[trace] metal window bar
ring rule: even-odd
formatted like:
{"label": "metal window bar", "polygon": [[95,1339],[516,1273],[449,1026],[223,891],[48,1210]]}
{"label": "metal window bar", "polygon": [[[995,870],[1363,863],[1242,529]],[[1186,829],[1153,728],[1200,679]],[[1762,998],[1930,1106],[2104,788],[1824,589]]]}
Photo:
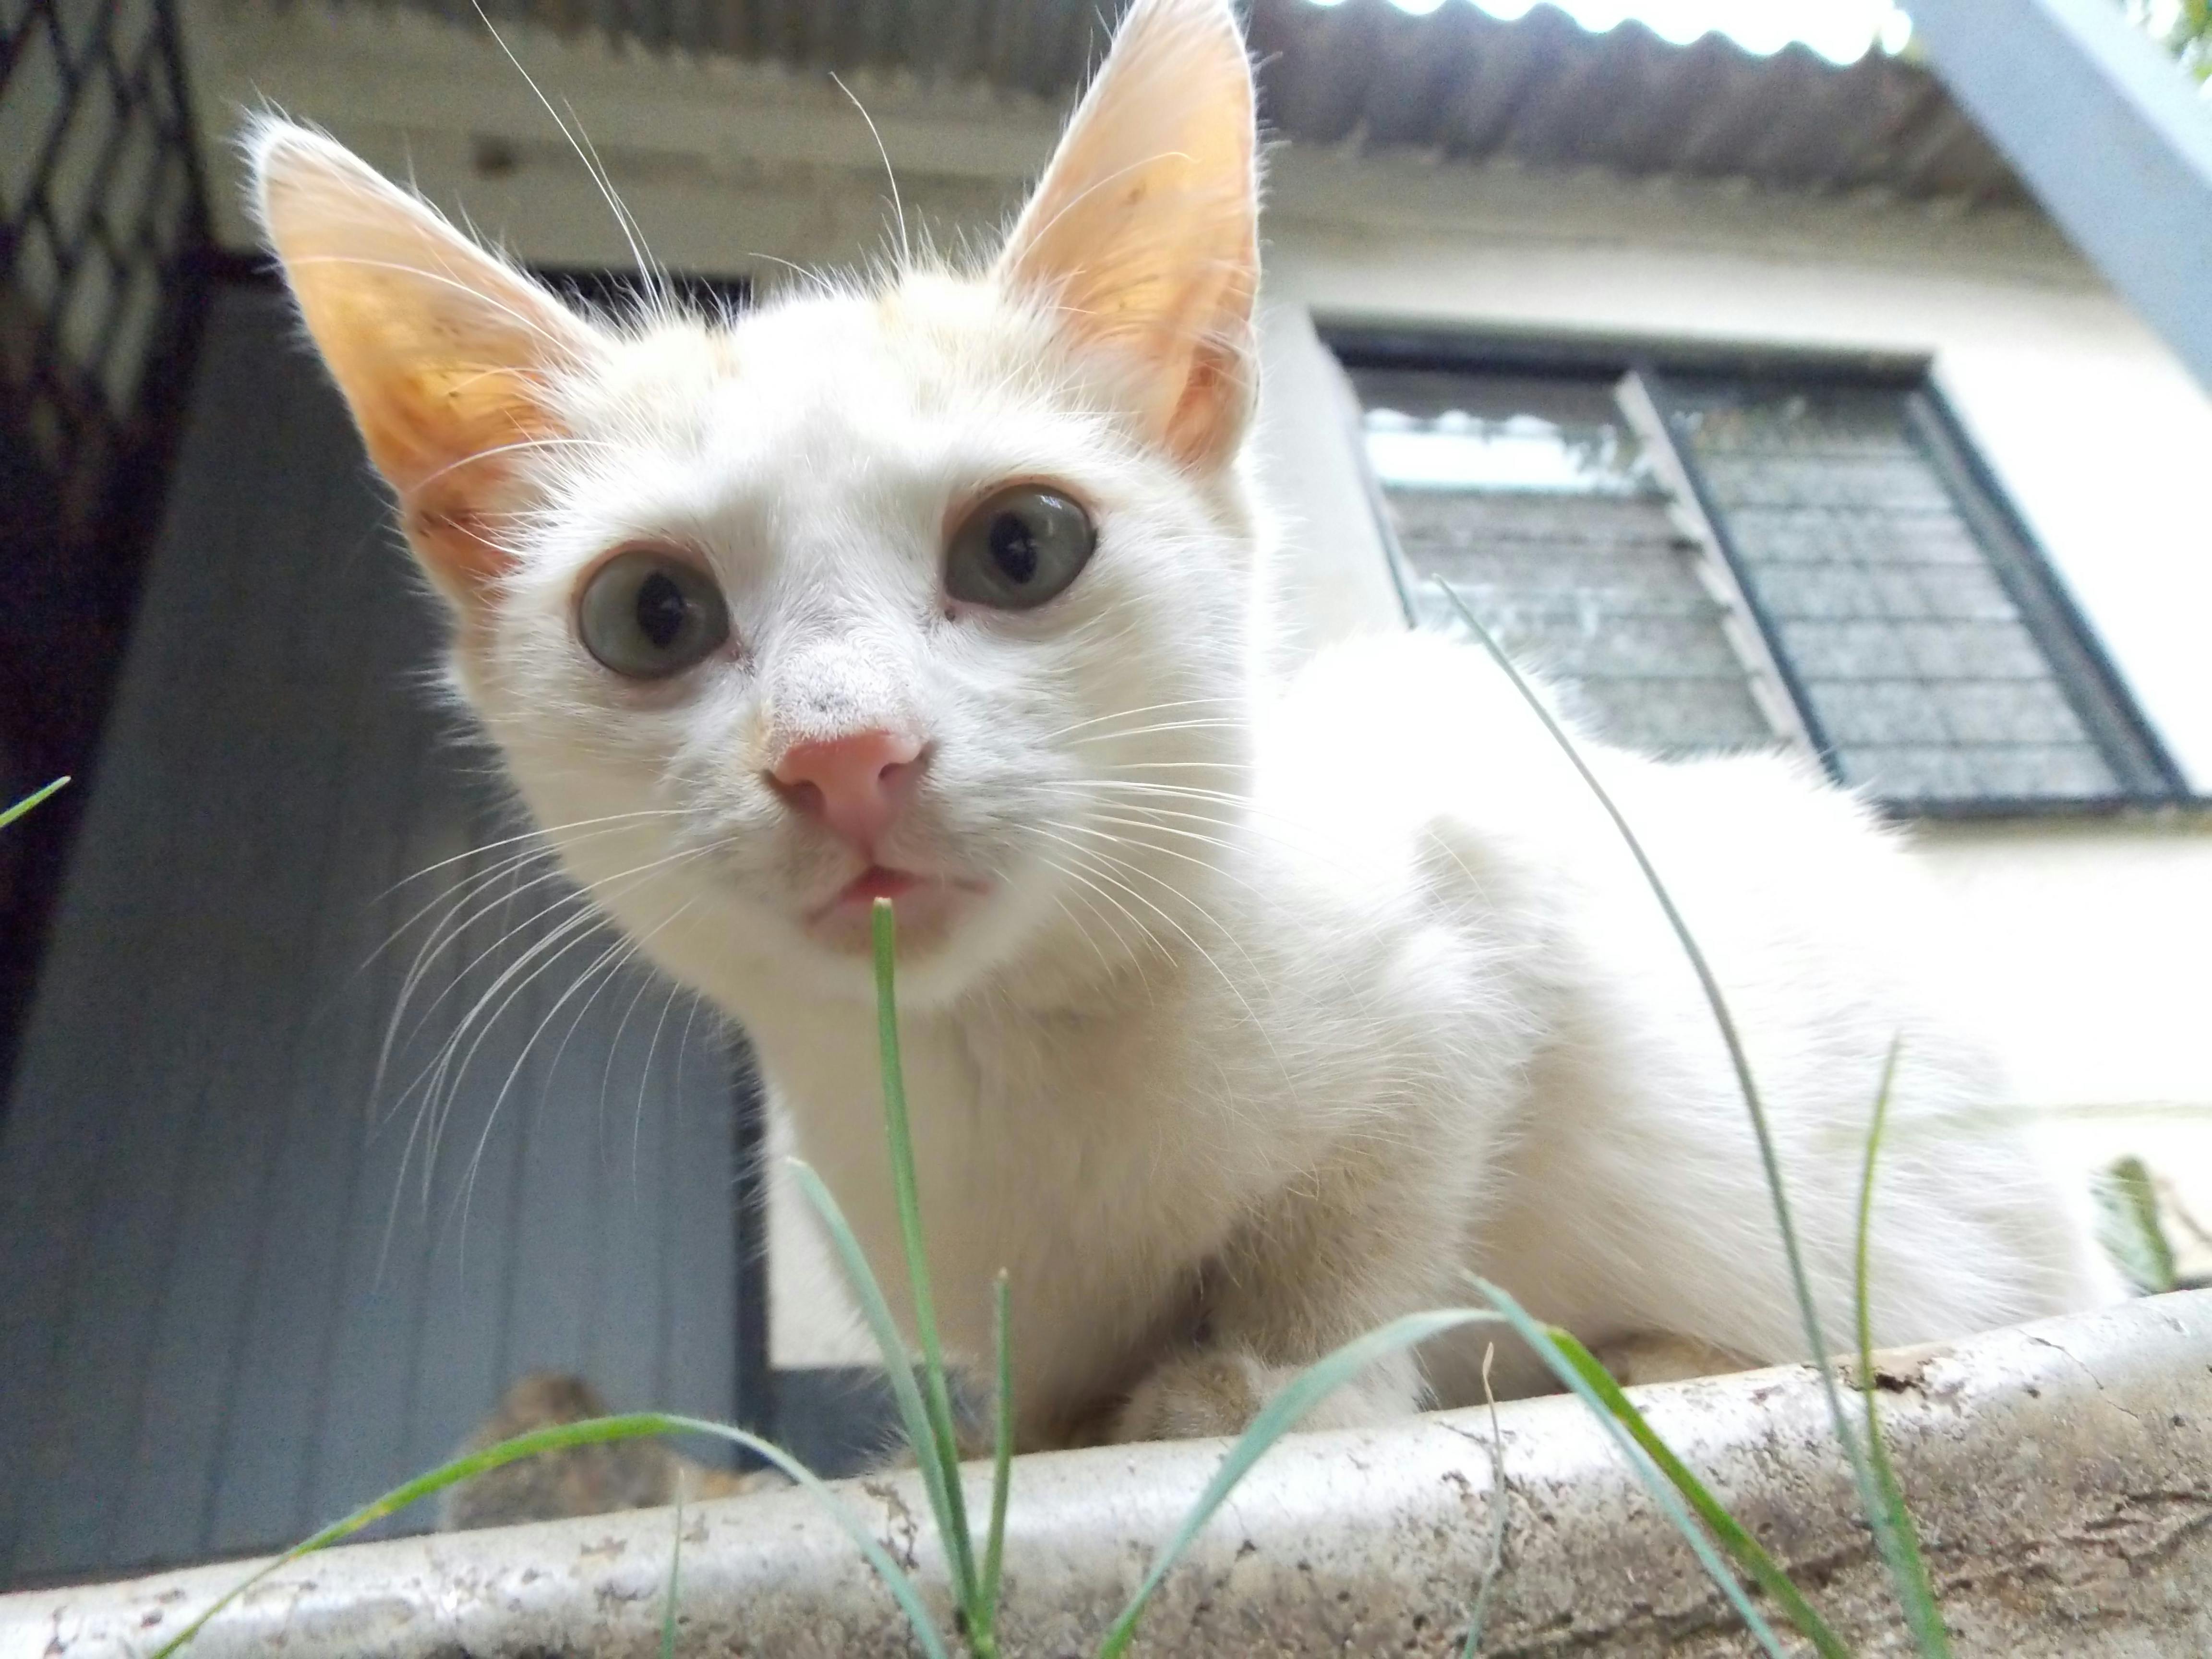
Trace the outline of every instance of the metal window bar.
{"label": "metal window bar", "polygon": [[1838,775],[1832,750],[1807,702],[1760,605],[1744,586],[1718,520],[1711,514],[1652,393],[1648,372],[1632,369],[1622,377],[1615,390],[1616,400],[1676,503],[1680,516],[1704,553],[1697,569],[1721,610],[1723,631],[1746,666],[1752,694],[1775,731],[1791,744],[1818,760],[1832,777]]}
{"label": "metal window bar", "polygon": [[1767,664],[1786,696],[1799,732],[1831,778],[1842,782],[1844,776],[1834,745],[1783,641],[1774,618],[1751,579],[1728,522],[1683,436],[1680,411],[1672,406],[1657,368],[1648,362],[1632,369],[1624,379],[1632,401],[1650,412],[1651,438],[1660,444],[1675,483],[1685,489],[1741,604],[1758,655],[1747,662],[1756,683]]}

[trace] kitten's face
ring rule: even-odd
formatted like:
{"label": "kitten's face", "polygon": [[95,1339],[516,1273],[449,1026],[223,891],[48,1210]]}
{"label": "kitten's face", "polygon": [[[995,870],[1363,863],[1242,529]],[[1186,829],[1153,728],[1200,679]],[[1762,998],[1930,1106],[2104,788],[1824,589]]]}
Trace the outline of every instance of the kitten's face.
{"label": "kitten's face", "polygon": [[[516,557],[458,648],[460,678],[542,823],[564,838],[569,864],[641,934],[679,912],[678,937],[711,933],[780,964],[865,957],[872,896],[891,893],[916,995],[950,990],[1039,941],[1119,955],[1171,914],[1222,813],[1201,792],[1242,789],[1243,618],[1249,533],[1232,474],[1179,466],[1121,418],[1112,387],[1085,383],[1042,317],[981,285],[917,277],[883,297],[811,298],[751,314],[727,331],[678,324],[605,347],[602,364],[565,386],[562,441],[527,458],[529,513],[500,532]],[[867,781],[792,779],[792,752],[872,732],[904,740],[872,817]],[[678,649],[663,653],[639,623],[641,611]]]}
{"label": "kitten's face", "polygon": [[940,1000],[998,968],[1047,988],[1115,963],[1185,927],[1190,879],[1224,842],[1243,781],[1243,628],[1252,534],[1235,467],[1251,388],[1248,334],[1255,271],[1250,79],[1225,0],[1140,0],[1004,254],[978,277],[910,274],[884,290],[793,298],[721,326],[670,317],[617,329],[581,319],[323,139],[271,123],[254,139],[260,208],[310,325],[400,503],[411,544],[456,611],[456,678],[498,741],[528,802],[575,872],[647,948],[686,980],[739,998],[749,974],[865,991],[871,901],[896,899],[908,993]]}

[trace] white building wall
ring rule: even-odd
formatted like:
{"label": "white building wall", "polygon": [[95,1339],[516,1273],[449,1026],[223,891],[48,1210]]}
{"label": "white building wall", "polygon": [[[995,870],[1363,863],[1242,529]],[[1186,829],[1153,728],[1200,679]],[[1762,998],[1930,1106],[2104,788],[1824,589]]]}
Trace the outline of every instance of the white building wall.
{"label": "white building wall", "polygon": [[[1272,158],[1267,233],[1266,469],[1285,489],[1291,546],[1279,583],[1296,651],[1347,630],[1399,624],[1349,451],[1347,416],[1310,319],[1921,355],[2193,783],[2212,795],[2212,547],[2203,458],[2212,454],[2212,400],[2035,214],[1790,196],[1730,186],[1437,166],[1414,157],[1289,150]],[[2148,821],[1945,826],[1924,836],[1923,855],[1987,952],[1983,977],[2025,1103],[2075,1106],[2154,1101],[2212,1103],[2212,1047],[2198,1023],[2212,997],[2212,817],[2192,812]],[[255,0],[192,0],[185,16],[203,123],[227,135],[240,107],[269,101],[319,124],[535,263],[619,268],[630,259],[611,212],[536,95],[494,45],[414,16],[265,9]],[[663,262],[775,284],[795,265],[853,265],[884,252],[890,224],[882,163],[866,125],[827,80],[730,64],[684,64],[515,33],[509,41],[556,102],[572,111]],[[908,218],[946,246],[993,232],[1048,150],[1060,113],[1030,100],[856,80],[898,173]],[[2167,1127],[2162,1146],[2212,1213],[2212,1131]],[[2083,1158],[2145,1139],[2134,1121],[2065,1131]],[[222,234],[246,241],[244,218],[226,205]]]}
{"label": "white building wall", "polygon": [[[1838,203],[1812,214],[1753,194],[1510,176],[1444,181],[1437,169],[1407,167],[1408,190],[1390,188],[1396,163],[1326,159],[1277,216],[1268,278],[1275,304],[1304,303],[1324,320],[1397,321],[1488,331],[1926,354],[1942,387],[2194,785],[2212,794],[2212,653],[2203,642],[2212,605],[2212,501],[2190,455],[2212,453],[2212,400],[2048,229],[2021,215],[1944,219],[1926,210]],[[2204,1023],[2212,996],[2212,818],[2179,812],[2154,820],[1938,826],[1921,833],[1921,854],[1954,902],[1975,950],[1990,1027],[2003,1047],[2023,1104],[2075,1109],[2200,1103],[2206,1116],[2069,1115],[2052,1128],[2053,1141],[2084,1169],[2145,1146],[2212,1219],[2212,1048]]]}
{"label": "white building wall", "polygon": [[[1765,230],[1754,222],[1762,198],[1705,190],[1632,188],[1609,180],[1489,180],[1477,174],[1431,210],[1455,227],[1357,222],[1361,198],[1393,199],[1391,162],[1362,163],[1359,187],[1328,191],[1329,219],[1294,201],[1273,228],[1273,297],[1304,301],[1322,318],[1413,321],[1517,332],[1925,354],[1937,380],[2197,786],[2212,792],[2212,670],[2199,623],[2212,608],[2212,529],[2198,457],[2212,437],[2212,399],[2070,252],[2005,214],[1944,222],[1929,210],[1836,204],[1819,221]],[[1333,186],[1343,163],[1319,167]]]}

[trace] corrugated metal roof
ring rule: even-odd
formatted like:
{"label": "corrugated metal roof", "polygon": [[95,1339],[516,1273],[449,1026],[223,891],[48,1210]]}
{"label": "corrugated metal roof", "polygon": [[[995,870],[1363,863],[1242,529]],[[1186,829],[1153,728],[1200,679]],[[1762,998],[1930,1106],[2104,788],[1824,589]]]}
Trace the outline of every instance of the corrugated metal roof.
{"label": "corrugated metal roof", "polygon": [[1328,9],[1301,0],[1259,0],[1250,28],[1254,47],[1266,62],[1269,113],[1293,139],[1419,146],[1467,160],[1515,159],[1534,166],[1600,165],[1628,173],[1738,178],[1804,189],[1890,188],[1905,196],[2017,200],[2021,191],[2006,167],[1928,73],[1877,52],[1841,69],[1800,45],[1760,58],[1713,33],[1679,47],[1634,21],[1595,34],[1548,4],[1508,25],[1456,0],[1423,17],[1412,16],[1383,0],[1355,0]]}
{"label": "corrugated metal roof", "polygon": [[[1251,45],[1261,64],[1264,113],[1275,131],[1296,142],[1419,149],[1461,161],[1514,160],[1534,167],[1601,166],[1626,173],[1737,179],[1802,190],[1887,189],[1905,198],[2012,203],[2027,199],[2013,174],[1928,73],[1878,52],[1839,68],[1801,45],[1759,57],[1714,33],[1678,46],[1635,21],[1593,33],[1548,3],[1508,24],[1456,0],[1416,16],[1384,0],[1317,6],[1306,0],[1249,0]],[[492,17],[646,46],[822,69],[872,69],[1064,100],[1081,81],[1126,0],[484,0]],[[411,5],[474,25],[469,0],[407,0]]]}

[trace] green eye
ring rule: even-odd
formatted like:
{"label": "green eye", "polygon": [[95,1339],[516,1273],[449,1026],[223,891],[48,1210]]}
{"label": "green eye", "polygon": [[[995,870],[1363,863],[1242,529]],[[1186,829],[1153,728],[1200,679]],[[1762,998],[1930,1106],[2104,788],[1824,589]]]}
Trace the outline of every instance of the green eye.
{"label": "green eye", "polygon": [[1022,611],[1041,605],[1066,589],[1088,562],[1095,547],[1095,530],[1083,508],[1066,496],[1036,485],[1021,485],[1001,490],[981,502],[954,532],[948,550],[945,586],[951,598],[1002,610]]}
{"label": "green eye", "polygon": [[582,592],[578,613],[578,629],[586,648],[605,666],[628,678],[649,680],[669,678],[697,664],[726,641],[731,629],[726,607],[717,585],[696,564],[664,550],[639,548],[617,555],[600,566]]}

